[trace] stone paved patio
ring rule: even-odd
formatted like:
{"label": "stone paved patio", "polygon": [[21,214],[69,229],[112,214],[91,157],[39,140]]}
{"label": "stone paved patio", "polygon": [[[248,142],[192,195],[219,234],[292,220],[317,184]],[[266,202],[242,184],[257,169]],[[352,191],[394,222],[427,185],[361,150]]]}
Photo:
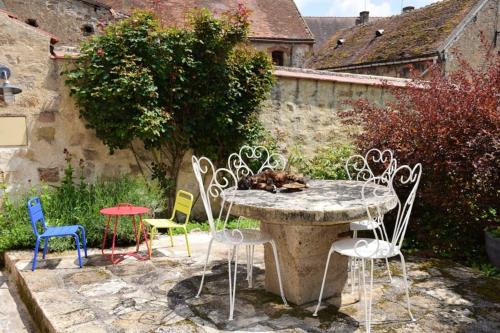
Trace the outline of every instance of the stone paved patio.
{"label": "stone paved patio", "polygon": [[[264,273],[262,248],[255,252],[255,288],[248,289],[245,279],[245,266],[241,264],[236,299],[235,321],[226,322],[228,312],[227,257],[225,248],[217,244],[210,265],[211,269],[202,296],[195,298],[209,235],[195,232],[190,237],[194,256],[187,258],[182,237],[175,237],[176,247],[170,248],[166,239],[162,237],[154,242],[154,258],[150,261],[138,261],[129,258],[114,267],[96,250],[91,251],[83,269],[77,269],[75,251],[59,254],[49,254],[46,261],[41,260],[36,272],[30,272],[30,252],[9,252],[6,257],[6,264],[42,331],[65,332],[214,332],[223,331],[262,332],[364,332],[364,326],[357,323],[363,319],[361,304],[345,287],[346,293],[342,295],[342,306],[338,312],[333,306],[325,306],[317,318],[311,316],[315,304],[287,307],[282,304],[279,297],[268,293],[263,288]],[[426,261],[408,257],[411,297],[416,322],[409,322],[405,307],[399,262],[390,262],[395,275],[393,284],[384,283],[388,278],[382,265],[377,267],[374,288],[374,332],[500,332],[500,279],[482,277],[466,268],[444,261]]]}
{"label": "stone paved patio", "polygon": [[14,284],[9,281],[6,274],[0,269],[0,333],[13,333],[36,332],[36,330],[27,311],[27,310],[22,302],[19,298]]}

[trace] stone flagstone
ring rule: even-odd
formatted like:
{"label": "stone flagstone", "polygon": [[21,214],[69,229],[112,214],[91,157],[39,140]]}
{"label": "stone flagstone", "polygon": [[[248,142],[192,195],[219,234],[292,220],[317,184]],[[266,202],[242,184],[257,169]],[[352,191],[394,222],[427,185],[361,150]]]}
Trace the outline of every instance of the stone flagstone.
{"label": "stone flagstone", "polygon": [[[353,296],[347,286],[341,298],[328,300],[317,318],[312,316],[315,303],[292,307],[283,305],[279,296],[264,291],[264,278],[263,247],[256,248],[254,274],[254,289],[249,289],[246,280],[246,265],[242,262],[239,268],[234,321],[227,322],[228,311],[227,248],[215,244],[202,296],[195,298],[198,287],[209,238],[204,232],[189,235],[194,257],[186,257],[183,236],[175,237],[176,248],[170,247],[164,235],[154,242],[153,260],[140,262],[130,257],[114,266],[96,250],[92,249],[83,269],[77,267],[73,251],[61,254],[49,253],[46,260],[40,260],[39,268],[33,273],[30,269],[31,253],[23,251],[8,252],[6,256],[6,265],[12,277],[28,296],[28,308],[36,313],[36,322],[47,332],[159,332],[194,333],[211,332],[364,332],[362,307],[356,292]],[[500,332],[500,279],[484,277],[464,267],[445,261],[408,258],[411,299],[416,322],[410,322],[405,309],[404,292],[399,261],[391,261],[391,269],[395,275],[393,284],[389,284],[383,261],[377,266],[375,273],[373,316],[373,332]],[[24,332],[22,327],[15,327],[7,332]],[[0,320],[0,331],[5,328],[4,321]],[[333,305],[341,302],[342,306],[338,309]],[[5,310],[0,306],[0,318]],[[243,249],[239,258],[244,259]]]}

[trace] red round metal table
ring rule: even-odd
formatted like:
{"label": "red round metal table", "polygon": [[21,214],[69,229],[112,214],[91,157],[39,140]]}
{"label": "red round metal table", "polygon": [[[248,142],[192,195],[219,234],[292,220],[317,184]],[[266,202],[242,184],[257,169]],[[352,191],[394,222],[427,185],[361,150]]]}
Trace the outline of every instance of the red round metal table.
{"label": "red round metal table", "polygon": [[[146,260],[150,258],[149,243],[148,244],[147,234],[142,221],[142,215],[149,213],[150,209],[145,207],[135,206],[128,204],[119,204],[118,206],[100,209],[100,213],[108,217],[107,219],[102,242],[102,254],[106,255],[104,250],[106,245],[106,240],[110,222],[112,217],[114,217],[114,225],[112,243],[112,247],[110,257],[113,265],[123,260],[125,256],[129,255],[141,260]],[[134,229],[134,233],[136,240],[136,252],[131,252],[115,254],[115,246],[117,226],[122,216],[129,216],[131,217]],[[147,248],[147,256],[139,255],[140,236],[138,232],[142,231],[143,238]],[[137,230],[136,219],[137,215],[139,219],[139,230]],[[121,257],[115,260],[115,255]]]}

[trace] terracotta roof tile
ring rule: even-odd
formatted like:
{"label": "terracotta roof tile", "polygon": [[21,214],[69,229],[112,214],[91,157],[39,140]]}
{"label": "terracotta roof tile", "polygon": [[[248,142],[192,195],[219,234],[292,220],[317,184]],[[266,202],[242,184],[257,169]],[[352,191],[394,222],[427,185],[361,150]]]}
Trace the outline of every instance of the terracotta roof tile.
{"label": "terracotta roof tile", "polygon": [[308,40],[313,43],[313,36],[299,12],[293,0],[248,0],[244,1],[230,0],[160,0],[156,8],[151,0],[100,0],[100,2],[110,6],[115,10],[126,13],[130,13],[133,8],[151,9],[155,8],[159,11],[163,21],[170,25],[181,26],[185,23],[186,13],[195,8],[207,8],[216,15],[220,15],[223,11],[236,10],[238,3],[243,3],[251,10],[250,21],[251,21],[250,38],[255,39],[277,39]]}
{"label": "terracotta roof tile", "polygon": [[[307,66],[311,68],[322,69],[329,69],[353,65],[410,59],[436,54],[439,47],[479,0],[445,0],[404,14],[390,17],[366,24],[338,31],[313,58],[308,61]],[[375,37],[375,31],[382,28],[385,32],[379,37]],[[342,46],[337,47],[337,41],[340,37],[346,40]]]}

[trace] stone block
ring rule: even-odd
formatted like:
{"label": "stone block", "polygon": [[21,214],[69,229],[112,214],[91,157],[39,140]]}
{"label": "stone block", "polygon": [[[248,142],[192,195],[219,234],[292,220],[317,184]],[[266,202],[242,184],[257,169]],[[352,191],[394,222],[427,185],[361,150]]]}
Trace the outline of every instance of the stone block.
{"label": "stone block", "polygon": [[76,133],[72,135],[69,141],[70,142],[70,146],[78,146],[82,144],[84,142],[85,136],[83,133]]}
{"label": "stone block", "polygon": [[44,141],[51,143],[54,141],[56,130],[54,127],[42,127],[37,130],[37,139],[41,141],[43,140]]}
{"label": "stone block", "polygon": [[55,167],[53,168],[38,168],[39,177],[40,181],[51,182],[58,182],[60,179],[59,172],[59,168]]}
{"label": "stone block", "polygon": [[129,167],[132,174],[136,175],[140,173],[141,171],[140,167],[136,164],[129,164]]}
{"label": "stone block", "polygon": [[97,151],[92,149],[83,149],[83,155],[86,160],[94,161],[99,159],[99,155]]}
{"label": "stone block", "polygon": [[49,111],[44,111],[39,114],[38,119],[41,122],[48,123],[55,122],[55,112]]}

